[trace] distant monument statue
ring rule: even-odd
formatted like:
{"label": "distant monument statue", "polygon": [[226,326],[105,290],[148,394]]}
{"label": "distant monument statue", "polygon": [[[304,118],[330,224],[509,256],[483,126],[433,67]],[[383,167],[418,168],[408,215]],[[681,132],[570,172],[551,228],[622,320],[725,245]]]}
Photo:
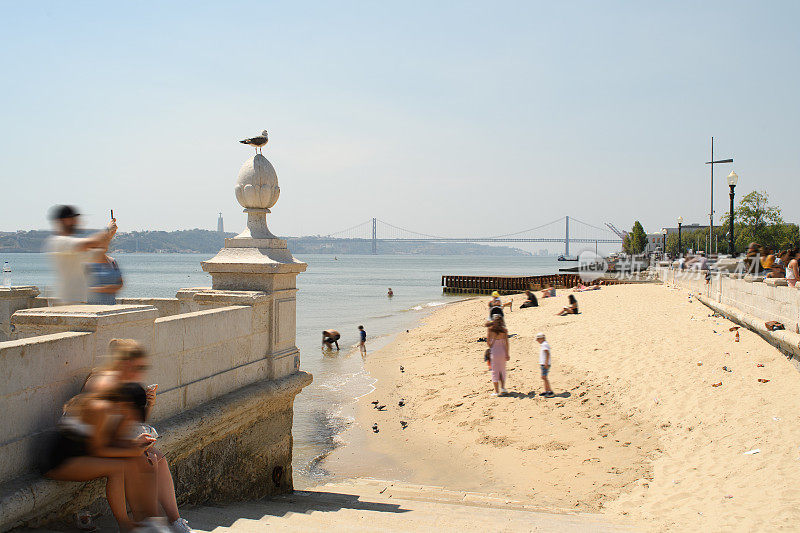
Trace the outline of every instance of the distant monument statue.
{"label": "distant monument statue", "polygon": [[268,143],[268,135],[267,130],[263,130],[261,135],[239,141],[240,143],[247,144],[254,146],[257,154],[261,154],[261,148]]}
{"label": "distant monument statue", "polygon": [[224,234],[224,229],[222,213],[220,211],[218,218],[217,226],[217,230],[219,234]]}

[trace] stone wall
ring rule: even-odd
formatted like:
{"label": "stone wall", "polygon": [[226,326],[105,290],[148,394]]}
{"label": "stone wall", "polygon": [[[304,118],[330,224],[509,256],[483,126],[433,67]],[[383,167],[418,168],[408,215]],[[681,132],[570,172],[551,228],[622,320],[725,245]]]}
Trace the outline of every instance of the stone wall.
{"label": "stone wall", "polygon": [[737,278],[726,274],[712,273],[710,283],[706,283],[705,274],[694,271],[680,271],[660,267],[658,274],[661,280],[685,288],[712,300],[737,309],[764,322],[774,320],[784,324],[787,331],[796,332],[800,324],[800,288],[784,286],[774,286],[767,282],[750,278]]}
{"label": "stone wall", "polygon": [[[37,523],[88,504],[102,494],[98,484],[58,483],[41,479],[35,474],[46,445],[47,434],[57,420],[64,402],[77,393],[91,369],[107,364],[107,343],[113,338],[135,338],[146,346],[151,357],[148,381],[160,385],[151,419],[163,437],[157,445],[169,453],[180,501],[224,501],[253,498],[291,489],[291,431],[293,398],[312,378],[299,370],[299,354],[295,345],[294,289],[270,294],[258,291],[217,291],[209,289],[192,289],[165,305],[65,306],[16,310],[11,319],[14,340],[0,342],[0,405],[5,414],[14,416],[0,440],[0,531],[25,523]],[[197,310],[175,314],[166,312],[190,308]]]}

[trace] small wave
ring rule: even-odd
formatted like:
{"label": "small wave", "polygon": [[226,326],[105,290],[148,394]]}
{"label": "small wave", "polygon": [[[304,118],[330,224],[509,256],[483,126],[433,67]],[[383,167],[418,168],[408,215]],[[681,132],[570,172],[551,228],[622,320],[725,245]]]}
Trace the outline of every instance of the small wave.
{"label": "small wave", "polygon": [[444,305],[448,304],[446,303],[448,302],[443,302],[431,301],[433,302],[428,302],[424,304],[415,306],[410,309],[414,311],[419,311],[428,308],[436,307]]}

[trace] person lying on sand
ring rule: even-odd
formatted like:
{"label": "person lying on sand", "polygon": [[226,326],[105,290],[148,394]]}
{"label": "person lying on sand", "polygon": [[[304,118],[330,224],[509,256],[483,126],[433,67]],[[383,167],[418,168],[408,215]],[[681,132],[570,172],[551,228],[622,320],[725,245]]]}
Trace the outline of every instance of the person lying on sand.
{"label": "person lying on sand", "polygon": [[563,308],[556,316],[563,316],[569,314],[578,314],[578,306],[577,301],[574,295],[570,294],[568,298],[569,305]]}
{"label": "person lying on sand", "polygon": [[588,291],[599,290],[602,288],[598,285],[592,285],[586,286],[588,285],[578,284],[573,290],[573,291],[578,292],[583,292]]}

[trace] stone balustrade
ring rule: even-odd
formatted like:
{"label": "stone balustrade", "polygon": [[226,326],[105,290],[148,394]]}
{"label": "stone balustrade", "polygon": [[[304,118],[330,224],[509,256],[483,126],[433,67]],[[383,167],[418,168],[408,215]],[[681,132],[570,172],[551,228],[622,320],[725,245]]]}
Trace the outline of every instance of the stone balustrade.
{"label": "stone balustrade", "polygon": [[[78,392],[91,370],[107,364],[107,345],[112,338],[135,338],[145,346],[150,356],[149,382],[158,383],[157,400],[150,418],[161,431],[176,424],[176,420],[217,418],[219,424],[206,425],[202,436],[196,434],[195,423],[183,428],[169,439],[175,443],[171,455],[183,477],[177,481],[183,502],[200,499],[197,492],[203,473],[196,455],[215,456],[207,450],[217,442],[238,441],[235,433],[246,427],[251,434],[254,426],[272,436],[251,449],[242,449],[230,471],[233,476],[243,474],[241,467],[247,454],[271,457],[271,464],[251,463],[263,467],[261,491],[249,484],[233,486],[251,493],[251,497],[291,487],[291,427],[293,398],[312,378],[299,370],[299,354],[295,344],[294,309],[294,288],[271,294],[260,291],[221,291],[210,289],[187,289],[166,305],[76,305],[16,310],[11,319],[14,340],[0,342],[0,402],[13,419],[0,442],[0,522],[0,531],[54,511],[59,514],[73,502],[88,503],[98,491],[71,484],[42,481],[34,473],[46,451],[46,438],[61,413],[61,405]],[[230,395],[264,383],[273,384],[283,392],[267,401],[261,386],[251,399],[239,397],[238,404],[273,405],[260,411],[238,408],[234,421],[230,408],[215,408],[213,417],[201,412]],[[272,482],[262,480],[276,468],[288,474],[280,487],[272,487]],[[33,486],[48,496],[43,505],[22,497]],[[193,311],[161,316],[177,309],[198,309]],[[216,497],[236,499],[234,495],[217,492]],[[26,287],[27,295],[31,296],[36,292]],[[55,486],[72,488],[55,490]]]}

